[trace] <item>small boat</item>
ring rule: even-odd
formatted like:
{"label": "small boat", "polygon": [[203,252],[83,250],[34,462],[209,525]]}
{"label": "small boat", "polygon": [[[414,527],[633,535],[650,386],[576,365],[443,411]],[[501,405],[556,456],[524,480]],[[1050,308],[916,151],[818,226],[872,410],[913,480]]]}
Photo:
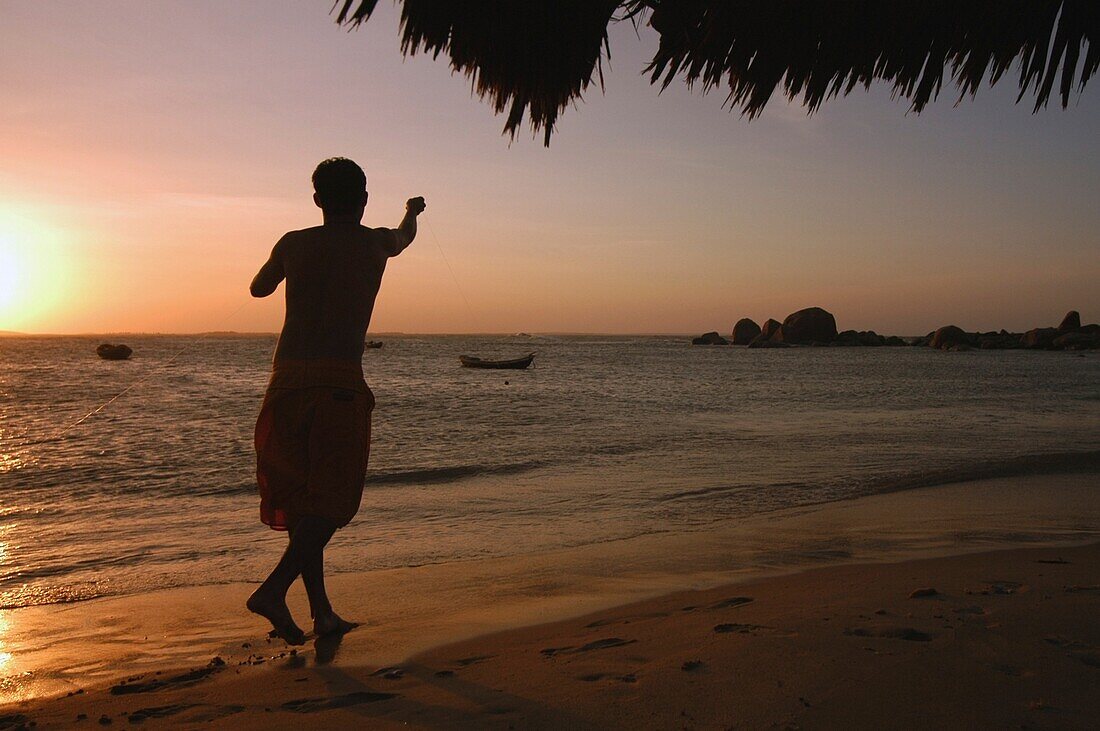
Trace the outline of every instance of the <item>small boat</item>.
{"label": "small boat", "polygon": [[521,358],[506,360],[485,360],[476,357],[464,355],[460,357],[460,361],[463,367],[471,368],[494,369],[526,369],[532,362],[536,353],[531,353]]}
{"label": "small boat", "polygon": [[129,359],[133,352],[131,348],[123,344],[116,345],[104,343],[100,345],[96,348],[96,352],[99,357],[106,360],[124,360]]}
{"label": "small boat", "polygon": [[384,343],[380,341],[369,340],[364,342],[364,347],[368,349],[378,349],[383,347]]}

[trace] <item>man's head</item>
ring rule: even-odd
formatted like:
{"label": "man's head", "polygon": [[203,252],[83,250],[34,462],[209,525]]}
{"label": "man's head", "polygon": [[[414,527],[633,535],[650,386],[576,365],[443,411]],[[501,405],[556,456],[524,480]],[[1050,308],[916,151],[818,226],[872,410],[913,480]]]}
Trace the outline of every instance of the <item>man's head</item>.
{"label": "man's head", "polygon": [[334,157],[322,161],[315,170],[312,176],[315,203],[329,216],[362,216],[368,197],[366,189],[366,178],[362,169],[352,160],[340,157]]}

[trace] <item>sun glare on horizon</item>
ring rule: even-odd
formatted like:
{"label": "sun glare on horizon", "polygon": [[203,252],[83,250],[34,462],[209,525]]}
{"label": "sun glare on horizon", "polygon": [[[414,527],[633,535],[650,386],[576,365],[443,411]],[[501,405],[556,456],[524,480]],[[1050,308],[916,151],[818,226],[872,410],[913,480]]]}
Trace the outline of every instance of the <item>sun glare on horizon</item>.
{"label": "sun glare on horizon", "polygon": [[31,218],[0,208],[0,330],[23,330],[41,327],[45,322],[45,317],[64,304],[71,267],[67,256],[64,238],[59,230],[39,222],[40,217]]}

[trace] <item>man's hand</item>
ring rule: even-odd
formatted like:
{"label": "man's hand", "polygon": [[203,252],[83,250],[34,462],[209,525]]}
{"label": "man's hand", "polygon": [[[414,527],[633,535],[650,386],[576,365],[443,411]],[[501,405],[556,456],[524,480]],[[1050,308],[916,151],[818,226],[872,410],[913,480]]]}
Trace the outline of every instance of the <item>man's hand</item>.
{"label": "man's hand", "polygon": [[396,256],[410,244],[415,238],[417,231],[416,217],[425,210],[426,205],[423,197],[416,197],[406,200],[406,213],[399,227],[394,230],[395,237],[390,252],[390,256]]}

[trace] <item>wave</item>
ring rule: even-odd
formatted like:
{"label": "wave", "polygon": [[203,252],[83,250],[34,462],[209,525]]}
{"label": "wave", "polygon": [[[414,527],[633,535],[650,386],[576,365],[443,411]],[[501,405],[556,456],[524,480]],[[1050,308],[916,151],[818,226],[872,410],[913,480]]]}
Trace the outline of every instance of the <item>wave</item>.
{"label": "wave", "polygon": [[474,464],[419,468],[421,469],[387,471],[383,470],[368,471],[366,485],[399,485],[430,482],[438,483],[451,482],[475,476],[521,474],[546,466],[545,460],[501,464]]}
{"label": "wave", "polygon": [[[856,495],[848,494],[838,499],[848,499],[862,495],[879,494],[988,479],[1033,475],[1065,474],[1083,472],[1100,472],[1100,451],[1064,452],[1025,455],[993,461],[979,461],[953,467],[915,471],[908,474],[885,476],[871,479],[860,485]],[[751,489],[760,489],[755,485],[720,485],[671,493],[657,498],[660,503],[709,497]],[[823,487],[819,482],[771,484],[767,488]]]}

